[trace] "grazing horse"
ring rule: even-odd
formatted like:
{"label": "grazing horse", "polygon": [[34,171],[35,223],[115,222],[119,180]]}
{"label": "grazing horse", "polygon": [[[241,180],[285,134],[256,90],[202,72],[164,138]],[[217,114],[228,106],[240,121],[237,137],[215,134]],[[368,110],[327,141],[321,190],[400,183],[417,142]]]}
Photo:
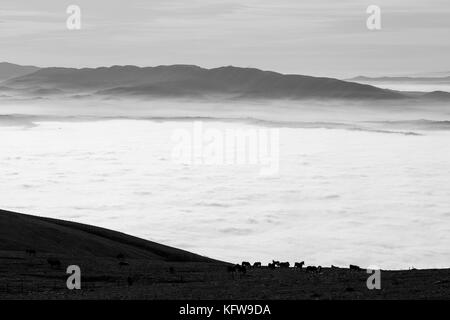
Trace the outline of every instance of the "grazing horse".
{"label": "grazing horse", "polygon": [[233,265],[235,266],[228,266],[227,269],[228,272],[231,273],[233,279],[235,279],[235,275],[245,275],[247,270],[245,269],[247,268],[238,264]]}
{"label": "grazing horse", "polygon": [[237,272],[239,272],[245,275],[247,271],[247,268],[245,266],[241,266],[237,265]]}
{"label": "grazing horse", "polygon": [[235,266],[227,266],[227,271],[231,273],[239,273],[246,274],[246,267],[242,266],[238,264],[233,265]]}
{"label": "grazing horse", "polygon": [[280,268],[288,268],[290,267],[290,263],[288,262],[282,262],[280,263],[279,264]]}
{"label": "grazing horse", "polygon": [[227,266],[227,272],[232,273],[236,272],[236,270],[235,266]]}
{"label": "grazing horse", "polygon": [[253,267],[254,268],[261,268],[262,265],[261,262],[254,262]]}
{"label": "grazing horse", "polygon": [[316,273],[320,273],[322,268],[321,266],[315,267],[317,266],[307,266],[306,269],[307,272]]}
{"label": "grazing horse", "polygon": [[129,276],[128,275],[127,280],[128,286],[132,286],[134,282],[133,278]]}
{"label": "grazing horse", "polygon": [[351,265],[350,263],[349,269],[353,271],[358,271],[362,270],[359,266],[355,265]]}
{"label": "grazing horse", "polygon": [[272,262],[275,266],[279,266],[280,265],[280,261],[278,261],[272,260]]}
{"label": "grazing horse", "polygon": [[36,256],[36,250],[32,249],[26,249],[26,251],[25,251],[27,255],[32,256]]}
{"label": "grazing horse", "polygon": [[48,258],[47,260],[48,264],[52,267],[50,268],[59,268],[61,267],[61,263],[60,260],[59,260],[55,258]]}
{"label": "grazing horse", "polygon": [[245,261],[244,260],[241,264],[242,267],[245,267],[248,268],[246,267],[250,268],[251,266],[250,262]]}
{"label": "grazing horse", "polygon": [[303,260],[302,262],[295,262],[294,267],[295,268],[297,268],[302,269],[304,264],[305,264]]}
{"label": "grazing horse", "polygon": [[116,256],[118,260],[124,260],[125,259],[125,255],[122,253],[120,253]]}

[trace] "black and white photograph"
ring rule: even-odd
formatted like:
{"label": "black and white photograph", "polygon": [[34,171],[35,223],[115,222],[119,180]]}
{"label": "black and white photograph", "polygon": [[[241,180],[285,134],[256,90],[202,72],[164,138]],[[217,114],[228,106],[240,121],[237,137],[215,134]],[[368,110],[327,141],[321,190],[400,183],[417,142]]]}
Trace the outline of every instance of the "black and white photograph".
{"label": "black and white photograph", "polygon": [[[100,300],[179,301],[173,315],[205,317],[243,315],[274,315],[273,301],[334,300],[450,300],[450,2],[446,0],[276,0],[131,0],[127,1],[103,0],[0,0],[0,300]],[[216,301],[229,301],[219,308],[213,307]]]}

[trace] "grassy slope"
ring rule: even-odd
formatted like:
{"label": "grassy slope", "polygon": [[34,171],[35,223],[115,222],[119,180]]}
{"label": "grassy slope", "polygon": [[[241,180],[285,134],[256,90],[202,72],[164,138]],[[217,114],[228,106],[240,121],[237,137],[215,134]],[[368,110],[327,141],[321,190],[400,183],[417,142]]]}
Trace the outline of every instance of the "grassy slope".
{"label": "grassy slope", "polygon": [[192,253],[141,239],[121,233],[97,227],[71,222],[27,215],[0,210],[0,251],[24,251],[28,249],[33,249],[39,252],[72,256],[115,257],[120,253],[124,254],[129,258],[139,259],[143,258],[155,260],[172,261],[209,262],[213,260]]}
{"label": "grassy slope", "polygon": [[[292,268],[272,270],[267,268],[249,269],[246,275],[229,273],[224,263],[213,260],[180,250],[101,228],[70,222],[0,211],[0,299],[450,299],[450,269],[398,271],[382,271],[381,280],[382,290],[368,290],[366,286],[367,274],[365,270],[357,271],[324,268],[320,274],[310,273]],[[66,267],[72,264],[80,266],[82,273],[82,290],[68,290],[66,286]],[[61,267],[53,268],[47,262],[47,257],[55,257],[61,261]],[[125,253],[127,265],[121,265],[116,257],[118,253]],[[36,256],[30,256],[25,253],[26,248],[37,250]]]}

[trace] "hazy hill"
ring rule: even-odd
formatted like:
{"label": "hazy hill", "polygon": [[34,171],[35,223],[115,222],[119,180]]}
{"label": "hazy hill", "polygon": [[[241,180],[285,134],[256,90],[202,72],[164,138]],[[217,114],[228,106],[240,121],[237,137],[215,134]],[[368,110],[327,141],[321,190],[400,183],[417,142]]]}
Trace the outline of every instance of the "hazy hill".
{"label": "hazy hill", "polygon": [[58,255],[67,255],[81,257],[85,256],[100,257],[116,257],[120,252],[130,258],[144,258],[154,260],[166,261],[207,262],[213,260],[189,252],[170,247],[117,232],[97,227],[71,222],[22,214],[0,210],[0,251],[24,251],[28,249],[33,249],[40,253],[46,253]]}
{"label": "hazy hill", "polygon": [[450,100],[450,94],[449,92],[439,91],[434,91],[425,94],[424,93],[422,97],[424,98],[438,100]]}
{"label": "hazy hill", "polygon": [[23,66],[5,62],[0,62],[0,81],[2,81],[13,78],[18,77],[24,76],[24,75],[32,73],[38,70],[39,70],[39,68],[34,66]]}
{"label": "hazy hill", "polygon": [[251,68],[225,67],[206,69],[197,66],[185,65],[172,65],[155,67],[117,66],[109,67],[76,69],[70,68],[44,68],[30,74],[12,79],[4,83],[5,87],[20,88],[38,87],[46,89],[57,89],[73,92],[87,91],[109,96],[174,97],[189,97],[222,96],[237,98],[300,99],[307,98],[378,99],[396,99],[405,97],[400,93],[395,91],[377,88],[369,85],[354,83],[331,78],[322,78],[299,75],[288,75]]}
{"label": "hazy hill", "polygon": [[347,80],[349,81],[373,83],[382,82],[389,82],[412,83],[432,83],[436,84],[445,83],[450,83],[450,76],[438,77],[373,77],[359,76]]}

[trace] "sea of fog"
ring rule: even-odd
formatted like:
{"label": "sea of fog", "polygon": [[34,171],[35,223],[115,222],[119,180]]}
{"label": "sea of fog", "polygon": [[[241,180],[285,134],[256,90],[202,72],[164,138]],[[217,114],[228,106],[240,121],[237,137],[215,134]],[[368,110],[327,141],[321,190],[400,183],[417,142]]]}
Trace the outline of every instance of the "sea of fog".
{"label": "sea of fog", "polygon": [[[307,264],[378,266],[384,268],[409,268],[450,267],[450,126],[447,107],[410,107],[407,113],[401,105],[375,109],[341,105],[308,107],[290,103],[275,105],[199,105],[191,103],[154,103],[147,105],[101,102],[94,108],[86,104],[74,109],[75,103],[45,107],[30,102],[0,104],[0,196],[3,209],[91,224],[120,231],[229,262],[283,260],[291,262],[305,260]],[[210,132],[218,136],[238,131],[262,133],[277,138],[270,141],[271,159],[277,170],[267,175],[261,174],[262,163],[215,163],[180,161],[176,156],[180,141],[173,138],[180,132],[193,136],[200,125],[203,131],[201,144],[212,145]]]}

